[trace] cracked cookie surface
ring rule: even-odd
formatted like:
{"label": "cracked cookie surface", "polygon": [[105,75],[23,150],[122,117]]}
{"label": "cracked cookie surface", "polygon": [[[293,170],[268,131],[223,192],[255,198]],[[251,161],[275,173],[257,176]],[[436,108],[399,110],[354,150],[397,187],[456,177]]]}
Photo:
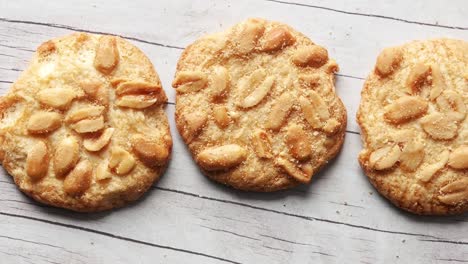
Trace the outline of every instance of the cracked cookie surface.
{"label": "cracked cookie surface", "polygon": [[346,123],[346,111],[334,88],[334,74],[338,69],[336,62],[328,57],[328,51],[287,25],[260,19],[249,19],[223,32],[205,36],[186,48],[179,60],[173,86],[176,91],[176,124],[181,135],[202,171],[211,179],[238,189],[254,191],[272,191],[293,187],[300,183],[309,183],[316,172],[338,153],[344,139]]}
{"label": "cracked cookie surface", "polygon": [[361,127],[364,147],[359,157],[359,162],[373,185],[383,195],[399,207],[417,214],[444,215],[468,212],[468,124],[466,117],[466,106],[468,102],[468,43],[462,40],[442,39],[424,41],[415,41],[401,46],[384,49],[378,57],[375,68],[366,81],[362,93],[361,103],[357,116],[358,123]]}
{"label": "cracked cookie surface", "polygon": [[0,102],[0,156],[3,166],[13,178],[18,187],[25,193],[40,202],[77,211],[100,211],[122,206],[139,198],[161,175],[169,159],[172,145],[168,122],[164,110],[164,105],[167,99],[157,74],[148,58],[136,47],[119,37],[81,33],[77,33],[48,41],[39,46],[29,65]]}

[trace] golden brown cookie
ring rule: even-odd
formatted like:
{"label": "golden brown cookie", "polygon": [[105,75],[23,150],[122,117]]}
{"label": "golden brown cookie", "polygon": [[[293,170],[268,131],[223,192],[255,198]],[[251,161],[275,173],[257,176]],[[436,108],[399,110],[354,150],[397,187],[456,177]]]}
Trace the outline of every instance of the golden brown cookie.
{"label": "golden brown cookie", "polygon": [[466,119],[466,106],[468,102],[468,42],[459,40],[443,39],[416,41],[401,46],[384,49],[378,57],[375,68],[366,81],[362,93],[362,97],[357,119],[361,127],[364,148],[359,157],[359,162],[372,183],[379,192],[399,207],[417,214],[444,215],[468,212],[468,123]]}
{"label": "golden brown cookie", "polygon": [[167,100],[158,76],[149,60],[138,48],[119,37],[78,33],[51,40],[40,45],[29,66],[0,101],[0,158],[4,167],[13,177],[15,182],[22,191],[40,202],[77,211],[99,211],[121,206],[140,197],[162,173],[169,159],[172,143],[167,118],[164,112],[164,104]]}
{"label": "golden brown cookie", "polygon": [[336,62],[328,57],[328,50],[315,44],[302,34],[284,24],[258,19],[249,19],[223,32],[203,37],[185,49],[179,61],[173,85],[177,92],[176,113],[177,127],[197,163],[208,177],[216,181],[239,189],[265,192],[288,188],[301,183],[309,183],[313,175],[324,165],[337,154],[343,142],[346,124],[346,110],[334,91],[334,72],[338,70]]}

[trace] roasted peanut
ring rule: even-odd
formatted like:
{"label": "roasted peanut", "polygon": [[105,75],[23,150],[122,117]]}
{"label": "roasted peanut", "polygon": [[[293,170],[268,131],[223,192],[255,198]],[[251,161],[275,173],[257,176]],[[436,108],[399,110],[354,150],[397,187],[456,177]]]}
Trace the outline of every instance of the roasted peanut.
{"label": "roasted peanut", "polygon": [[106,74],[110,74],[115,68],[119,62],[119,53],[116,38],[112,36],[103,36],[99,39],[99,43],[97,47],[96,52],[94,63],[95,68],[102,73]]}
{"label": "roasted peanut", "polygon": [[263,44],[261,50],[264,51],[268,52],[275,51],[283,49],[288,46],[294,44],[295,40],[294,36],[291,33],[288,29],[288,28],[280,26],[281,27],[276,27],[270,30],[264,35],[264,39]]}
{"label": "roasted peanut", "polygon": [[410,93],[415,94],[419,92],[424,84],[429,82],[429,78],[428,78],[431,74],[431,68],[425,64],[419,63],[415,65],[414,65],[409,74],[407,78],[406,84],[409,89]]}
{"label": "roasted peanut", "polygon": [[386,146],[378,149],[372,152],[369,158],[369,166],[374,169],[377,170],[383,170],[391,168],[399,159],[401,154],[401,151],[398,145],[395,145],[391,146]]}
{"label": "roasted peanut", "polygon": [[377,60],[375,68],[376,73],[382,77],[385,77],[393,73],[399,66],[402,60],[402,53],[400,48],[398,47],[394,47],[396,48],[388,48],[383,50],[378,57]]}
{"label": "roasted peanut", "polygon": [[108,165],[111,170],[115,171],[116,174],[121,175],[125,175],[129,173],[135,166],[135,160],[133,156],[128,152],[122,148],[118,147],[113,147],[115,148],[112,148]]}
{"label": "roasted peanut", "polygon": [[42,90],[37,93],[37,100],[41,103],[48,106],[59,109],[64,109],[68,108],[75,96],[75,94],[72,90],[63,88],[49,88],[51,89],[46,89]]}
{"label": "roasted peanut", "polygon": [[259,130],[255,131],[252,138],[252,142],[254,149],[254,150],[258,157],[263,158],[270,158],[272,157],[271,148],[271,141],[269,135],[263,130]]}
{"label": "roasted peanut", "polygon": [[318,68],[325,64],[328,60],[328,53],[326,49],[317,45],[305,47],[298,49],[292,57],[292,62],[296,65],[301,67],[305,67],[310,66],[316,68]]}
{"label": "roasted peanut", "polygon": [[234,144],[227,145],[208,148],[200,152],[197,156],[197,160],[201,167],[206,170],[211,171],[220,170],[224,170],[229,169],[238,165],[243,162],[246,158],[247,154],[244,148],[238,145]]}
{"label": "roasted peanut", "polygon": [[435,100],[442,92],[443,91],[447,89],[447,86],[444,78],[441,72],[439,67],[436,65],[431,65],[432,81],[432,86],[429,97],[431,101]]}
{"label": "roasted peanut", "polygon": [[179,93],[183,93],[196,92],[206,87],[208,81],[206,76],[207,75],[200,71],[182,71],[177,74],[177,75],[172,84],[172,86],[177,89],[175,90]]}
{"label": "roasted peanut", "polygon": [[268,94],[272,87],[274,83],[275,79],[273,76],[269,76],[271,77],[268,77],[259,85],[247,96],[243,99],[243,100],[239,105],[240,107],[245,108],[249,108],[254,106],[261,102],[266,95]]}
{"label": "roasted peanut", "polygon": [[92,164],[87,160],[81,160],[76,166],[66,177],[64,181],[63,186],[65,193],[71,196],[79,196],[83,194],[88,190],[91,185],[92,176],[93,170]]}
{"label": "roasted peanut", "polygon": [[242,55],[247,54],[254,50],[257,45],[258,40],[262,37],[265,29],[263,24],[261,21],[254,19],[250,19],[243,25],[242,29],[238,32],[232,37],[233,41],[234,49],[237,53]]}
{"label": "roasted peanut", "polygon": [[104,128],[104,120],[102,116],[98,117],[100,118],[92,119],[86,119],[82,120],[70,125],[70,127],[79,133],[87,133],[96,132]]}
{"label": "roasted peanut", "polygon": [[86,150],[93,152],[99,151],[107,145],[108,145],[113,134],[115,129],[113,128],[106,128],[99,137],[95,138],[87,138],[83,140],[83,145]]}
{"label": "roasted peanut", "polygon": [[153,94],[161,92],[161,85],[156,83],[150,83],[142,81],[126,81],[118,84],[116,89],[115,92],[117,96],[119,96],[131,94]]}
{"label": "roasted peanut", "polygon": [[449,152],[446,150],[440,154],[440,160],[436,162],[426,166],[425,167],[421,169],[421,171],[417,176],[418,179],[423,182],[427,182],[431,180],[436,173],[445,167],[449,158]]}
{"label": "roasted peanut", "polygon": [[191,112],[193,113],[189,113],[184,116],[183,135],[187,142],[188,143],[189,143],[198,136],[198,135],[202,130],[206,123],[208,119],[206,113],[200,112]]}
{"label": "roasted peanut", "polygon": [[226,68],[221,66],[217,66],[219,67],[215,67],[211,76],[210,84],[211,92],[214,101],[218,100],[224,97],[228,91],[229,87],[229,74]]}
{"label": "roasted peanut", "polygon": [[435,112],[420,119],[420,122],[423,129],[430,137],[436,140],[448,140],[454,138],[458,132],[458,128],[456,120],[446,115]]}
{"label": "roasted peanut", "polygon": [[158,100],[158,98],[155,98],[151,96],[145,95],[126,95],[116,99],[116,105],[122,107],[132,108],[137,109],[143,109],[151,106],[155,104]]}
{"label": "roasted peanut", "polygon": [[440,189],[441,195],[439,196],[438,197],[441,202],[445,204],[451,205],[455,205],[459,203],[461,203],[467,200],[468,200],[468,177],[464,177],[459,179],[452,182],[448,183]]}
{"label": "roasted peanut", "polygon": [[73,112],[72,112],[67,116],[66,121],[68,123],[75,123],[82,120],[87,119],[93,119],[102,115],[105,108],[102,106],[92,106],[88,107],[83,107]]}
{"label": "roasted peanut", "polygon": [[213,115],[216,125],[221,128],[226,128],[229,124],[231,120],[231,119],[227,111],[227,108],[224,106],[215,106],[213,109]]}
{"label": "roasted peanut", "polygon": [[312,152],[312,148],[310,142],[307,137],[306,133],[300,125],[293,124],[288,127],[286,134],[286,140],[285,142],[288,147],[290,152],[293,157],[297,159],[302,161],[310,158]]}
{"label": "roasted peanut", "polygon": [[418,97],[414,96],[405,96],[398,99],[386,107],[384,115],[386,121],[393,124],[399,124],[407,122],[419,117],[426,113],[428,109],[428,105],[425,101]]}
{"label": "roasted peanut", "polygon": [[294,103],[294,100],[291,94],[284,92],[273,105],[265,125],[265,128],[270,129],[275,131],[280,129],[283,124],[285,120],[289,114]]}
{"label": "roasted peanut", "polygon": [[464,145],[457,148],[451,153],[449,157],[448,164],[451,168],[458,169],[468,169],[468,145]]}
{"label": "roasted peanut", "polygon": [[276,161],[276,164],[282,168],[286,173],[297,181],[301,183],[306,184],[310,182],[312,174],[308,174],[300,169],[297,165],[283,157],[279,157]]}
{"label": "roasted peanut", "polygon": [[62,117],[60,114],[53,112],[38,112],[34,114],[33,114],[28,121],[27,125],[27,129],[29,133],[36,134],[48,133],[57,129],[61,126],[62,122]]}
{"label": "roasted peanut", "polygon": [[76,138],[70,136],[65,138],[59,142],[56,148],[53,159],[54,169],[55,175],[58,177],[62,177],[73,169],[77,163],[79,159],[79,144]]}
{"label": "roasted peanut", "polygon": [[26,172],[29,177],[34,181],[40,180],[46,176],[48,170],[49,164],[49,152],[46,144],[42,141],[38,141],[37,143],[33,145],[31,149],[28,151],[26,161]]}
{"label": "roasted peanut", "polygon": [[165,164],[169,156],[169,152],[167,147],[162,140],[157,141],[146,138],[142,135],[137,134],[132,139],[132,146],[134,151],[138,157],[146,164],[150,166],[161,166]]}

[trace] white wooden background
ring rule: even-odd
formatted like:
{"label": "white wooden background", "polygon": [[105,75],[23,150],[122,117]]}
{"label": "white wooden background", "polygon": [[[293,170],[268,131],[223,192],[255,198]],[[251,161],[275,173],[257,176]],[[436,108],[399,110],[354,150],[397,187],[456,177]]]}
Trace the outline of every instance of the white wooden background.
{"label": "white wooden background", "polygon": [[[464,0],[451,1],[399,0],[376,1],[370,0],[343,1],[269,0],[242,1],[190,0],[156,0],[108,1],[98,0],[44,1],[0,0],[0,94],[4,93],[25,67],[36,47],[45,40],[76,31],[116,34],[126,38],[143,50],[156,66],[170,101],[167,108],[174,140],[173,159],[164,177],[139,202],[122,209],[96,214],[79,214],[38,204],[20,193],[9,176],[1,169],[0,174],[0,263],[464,263],[468,262],[468,215],[449,217],[424,217],[414,216],[395,208],[377,194],[362,173],[356,160],[361,144],[355,115],[364,78],[372,68],[377,54],[384,47],[412,40],[446,36],[468,40],[468,2]],[[315,177],[312,184],[287,191],[268,194],[244,193],[212,183],[200,174],[181,141],[174,124],[174,92],[170,85],[178,58],[183,48],[205,33],[219,31],[248,17],[260,17],[286,22],[328,49],[331,57],[336,59],[341,69],[337,77],[337,91],[347,106],[349,126],[343,150],[336,160]]]}

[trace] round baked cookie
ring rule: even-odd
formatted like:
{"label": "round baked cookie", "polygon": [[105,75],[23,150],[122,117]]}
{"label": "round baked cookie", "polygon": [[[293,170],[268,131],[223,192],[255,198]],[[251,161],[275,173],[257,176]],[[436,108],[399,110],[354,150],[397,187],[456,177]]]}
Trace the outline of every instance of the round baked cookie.
{"label": "round baked cookie", "polygon": [[401,46],[384,49],[378,57],[375,68],[366,81],[362,93],[361,104],[356,118],[361,127],[364,147],[359,156],[359,162],[370,180],[377,190],[397,206],[411,212],[418,214],[439,215],[458,214],[468,211],[468,123],[466,119],[466,106],[468,102],[468,41],[445,39],[436,39],[424,41],[415,41]]}
{"label": "round baked cookie", "polygon": [[0,100],[0,156],[3,166],[13,177],[19,188],[25,193],[40,202],[51,205],[84,212],[99,211],[122,206],[138,198],[160,177],[169,159],[172,143],[167,118],[164,111],[164,104],[167,100],[158,76],[148,58],[137,48],[123,39],[115,36],[76,33],[48,41],[39,46],[29,66],[12,86],[10,91]]}
{"label": "round baked cookie", "polygon": [[344,140],[346,121],[346,111],[334,88],[334,74],[338,69],[336,62],[328,57],[328,51],[287,25],[260,19],[249,19],[223,32],[205,36],[186,48],[179,60],[173,86],[176,90],[176,124],[181,135],[204,174],[215,181],[243,190],[268,192],[293,187],[300,183],[309,183],[313,175],[324,165],[337,154]]}

